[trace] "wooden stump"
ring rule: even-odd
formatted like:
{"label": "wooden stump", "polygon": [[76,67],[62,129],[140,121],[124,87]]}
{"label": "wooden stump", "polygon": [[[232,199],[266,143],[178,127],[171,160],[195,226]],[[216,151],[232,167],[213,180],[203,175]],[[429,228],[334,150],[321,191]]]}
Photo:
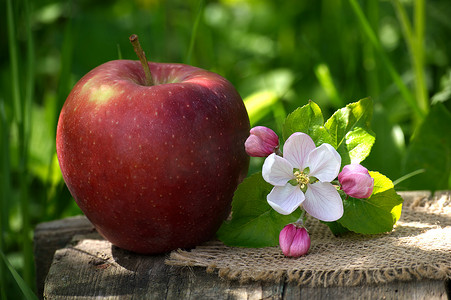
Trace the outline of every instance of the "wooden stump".
{"label": "wooden stump", "polygon": [[83,216],[70,217],[71,218],[38,224],[35,230],[34,237],[34,251],[36,275],[36,280],[38,295],[42,298],[45,279],[52,263],[53,257],[56,251],[63,248],[72,240],[75,235],[81,235],[96,232],[94,226]]}
{"label": "wooden stump", "polygon": [[35,259],[39,297],[46,299],[89,299],[93,298],[110,299],[358,299],[447,299],[446,289],[449,291],[450,281],[419,281],[399,282],[377,285],[349,287],[330,287],[326,288],[298,286],[294,283],[278,282],[279,283],[261,282],[243,283],[221,279],[215,273],[207,273],[204,268],[176,267],[163,264],[168,254],[151,256],[140,255],[123,250],[112,245],[101,237],[85,217],[79,216],[51,222],[39,224],[35,231]]}

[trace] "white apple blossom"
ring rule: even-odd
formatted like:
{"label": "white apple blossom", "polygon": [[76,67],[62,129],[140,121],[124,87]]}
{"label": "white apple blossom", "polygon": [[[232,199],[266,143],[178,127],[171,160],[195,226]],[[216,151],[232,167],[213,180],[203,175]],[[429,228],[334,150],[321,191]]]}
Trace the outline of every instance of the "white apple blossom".
{"label": "white apple blossom", "polygon": [[291,214],[297,208],[302,204],[304,210],[312,216],[323,221],[335,221],[342,217],[343,213],[343,202],[337,190],[330,182],[336,178],[339,172],[341,163],[341,158],[337,151],[330,145],[326,143],[316,147],[312,139],[305,133],[298,132],[291,135],[286,141],[284,146],[283,157],[273,154],[267,157],[263,165],[262,173],[264,180],[275,186],[267,197],[268,204],[278,212],[285,215]]}

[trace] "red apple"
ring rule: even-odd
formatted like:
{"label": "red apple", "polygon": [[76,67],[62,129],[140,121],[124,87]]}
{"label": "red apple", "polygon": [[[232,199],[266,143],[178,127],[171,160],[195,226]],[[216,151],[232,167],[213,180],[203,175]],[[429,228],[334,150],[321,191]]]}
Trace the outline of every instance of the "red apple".
{"label": "red apple", "polygon": [[148,63],[153,77],[153,85],[146,85],[145,73],[139,61],[115,60],[106,63],[92,70],[77,83],[69,95],[60,114],[57,130],[57,153],[64,180],[78,205],[99,232],[114,245],[135,252],[149,254],[165,252],[173,249],[192,247],[210,239],[230,212],[232,196],[238,184],[246,175],[249,161],[243,145],[249,134],[249,120],[243,101],[231,83],[217,74],[191,66],[178,64]]}

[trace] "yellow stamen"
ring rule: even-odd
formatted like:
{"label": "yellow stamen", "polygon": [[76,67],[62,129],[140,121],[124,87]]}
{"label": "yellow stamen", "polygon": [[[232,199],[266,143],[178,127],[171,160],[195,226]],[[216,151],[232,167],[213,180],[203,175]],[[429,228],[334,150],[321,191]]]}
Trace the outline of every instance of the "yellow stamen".
{"label": "yellow stamen", "polygon": [[294,174],[295,178],[301,189],[304,189],[309,182],[309,177],[308,175],[304,173],[299,171],[295,171]]}

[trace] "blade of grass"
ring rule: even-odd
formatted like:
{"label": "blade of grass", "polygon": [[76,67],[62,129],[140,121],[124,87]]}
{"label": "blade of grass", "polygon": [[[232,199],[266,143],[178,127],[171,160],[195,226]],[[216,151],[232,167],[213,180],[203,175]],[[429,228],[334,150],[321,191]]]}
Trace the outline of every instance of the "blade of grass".
{"label": "blade of grass", "polygon": [[[11,81],[13,92],[14,113],[18,136],[18,145],[19,163],[18,167],[19,187],[20,210],[22,221],[22,225],[20,237],[22,248],[22,253],[24,260],[23,278],[29,285],[33,284],[32,274],[33,270],[32,251],[32,247],[30,235],[31,230],[29,212],[28,183],[28,175],[27,164],[28,156],[27,143],[28,145],[27,136],[28,131],[24,119],[29,110],[27,106],[31,100],[31,91],[33,84],[25,83],[26,88],[30,88],[29,94],[30,100],[21,97],[20,91],[19,66],[18,61],[19,55],[15,30],[17,25],[14,19],[13,8],[11,0],[7,1],[7,14],[8,36],[10,56],[11,72]],[[25,5],[25,19],[27,30],[31,30],[30,25],[30,14],[28,4],[26,0]],[[31,77],[27,77],[27,81],[34,79]],[[30,46],[29,41],[27,41],[27,46]],[[29,37],[27,32],[27,38]]]}
{"label": "blade of grass", "polygon": [[399,20],[410,55],[412,65],[414,69],[415,77],[415,92],[416,100],[420,109],[421,109],[425,115],[429,110],[429,99],[425,82],[424,63],[424,2],[420,0],[415,2],[415,31],[414,31],[410,22],[406,11],[402,3],[398,0],[391,0],[394,6]]}
{"label": "blade of grass", "polygon": [[318,65],[317,65],[314,70],[317,78],[329,98],[329,99],[335,108],[339,108],[345,105],[345,103],[341,100],[340,96],[339,96],[328,67],[327,64],[322,63]]}
{"label": "blade of grass", "polygon": [[412,31],[412,27],[406,12],[403,6],[399,0],[392,0],[392,2],[395,8],[399,21],[401,25],[408,49],[412,54],[414,51],[414,35]]}
{"label": "blade of grass", "polygon": [[425,114],[420,108],[408,88],[403,81],[401,77],[396,70],[382,47],[375,33],[371,27],[360,6],[357,0],[349,0],[352,8],[366,36],[377,52],[381,58],[382,62],[389,73],[392,79],[400,91],[403,97],[407,103],[412,109],[414,113],[417,120],[420,121],[424,118]]}
{"label": "blade of grass", "polygon": [[12,266],[4,254],[3,251],[0,251],[0,255],[2,259],[11,273],[13,277],[26,299],[33,300],[38,300],[38,298],[34,293],[28,286],[26,282],[24,280],[17,272]]}
{"label": "blade of grass", "polygon": [[[368,94],[375,98],[379,97],[380,92],[378,68],[377,69],[376,64],[375,51],[373,45],[367,43],[364,47],[364,58],[365,66],[367,73],[366,79],[367,87],[369,92]],[[379,0],[368,0],[367,3],[366,11],[368,18],[369,23],[372,28],[377,28],[379,21]]]}
{"label": "blade of grass", "polygon": [[14,17],[12,4],[11,0],[7,0],[7,17],[8,39],[10,60],[11,74],[12,96],[16,121],[20,124],[22,121],[22,116],[20,113],[22,110],[20,100],[21,99],[20,92],[18,67],[17,46],[16,38]]}
{"label": "blade of grass", "polygon": [[427,170],[423,169],[418,169],[403,176],[393,181],[393,185],[395,186],[404,181],[412,177],[425,172]]}
{"label": "blade of grass", "polygon": [[19,132],[19,150],[21,153],[19,171],[20,169],[20,195],[21,205],[22,227],[22,239],[24,262],[24,266],[23,273],[24,279],[30,286],[34,286],[34,282],[33,277],[34,269],[32,248],[31,233],[30,209],[29,180],[28,162],[29,154],[29,143],[31,135],[31,130],[32,116],[31,111],[34,88],[34,46],[31,25],[31,16],[29,0],[24,0],[25,24],[27,41],[26,42],[27,50],[25,85],[25,95],[22,106],[22,123]]}
{"label": "blade of grass", "polygon": [[118,58],[120,61],[122,58],[122,52],[121,51],[120,44],[117,44],[117,48]]}
{"label": "blade of grass", "polygon": [[415,47],[415,62],[417,82],[417,100],[420,106],[426,114],[429,110],[429,99],[428,95],[424,69],[424,51],[425,29],[425,0],[416,0],[415,3],[415,12],[414,10],[415,17],[414,19],[416,40]]}
{"label": "blade of grass", "polygon": [[61,56],[61,62],[60,60],[61,68],[57,93],[57,100],[56,107],[54,107],[53,115],[54,117],[51,128],[56,128],[57,120],[60,112],[65,101],[67,96],[71,89],[71,74],[73,51],[73,42],[75,39],[72,28],[72,22],[70,17],[64,30],[64,37],[62,45]]}
{"label": "blade of grass", "polygon": [[[9,146],[9,128],[4,106],[4,99],[0,99],[0,175],[0,191],[1,189],[0,198],[0,205],[1,209],[0,213],[1,217],[0,222],[0,251],[5,251],[5,245],[4,236],[9,230],[8,222],[9,208],[8,199],[11,199],[10,181]],[[6,296],[7,286],[6,282],[5,269],[3,264],[0,264],[0,299],[7,299]]]}
{"label": "blade of grass", "polygon": [[185,61],[186,65],[191,63],[192,55],[197,34],[199,25],[203,11],[204,5],[204,0],[199,0],[198,8],[195,20],[193,24],[193,26],[191,34],[190,42]]}
{"label": "blade of grass", "polygon": [[34,96],[34,91],[35,83],[34,79],[35,71],[34,43],[32,31],[31,19],[31,15],[32,8],[29,0],[25,0],[24,3],[25,11],[25,15],[27,43],[27,60],[26,81],[25,94],[24,117],[25,135],[26,147],[27,151],[31,134],[32,126],[31,128],[32,120],[32,103]]}

